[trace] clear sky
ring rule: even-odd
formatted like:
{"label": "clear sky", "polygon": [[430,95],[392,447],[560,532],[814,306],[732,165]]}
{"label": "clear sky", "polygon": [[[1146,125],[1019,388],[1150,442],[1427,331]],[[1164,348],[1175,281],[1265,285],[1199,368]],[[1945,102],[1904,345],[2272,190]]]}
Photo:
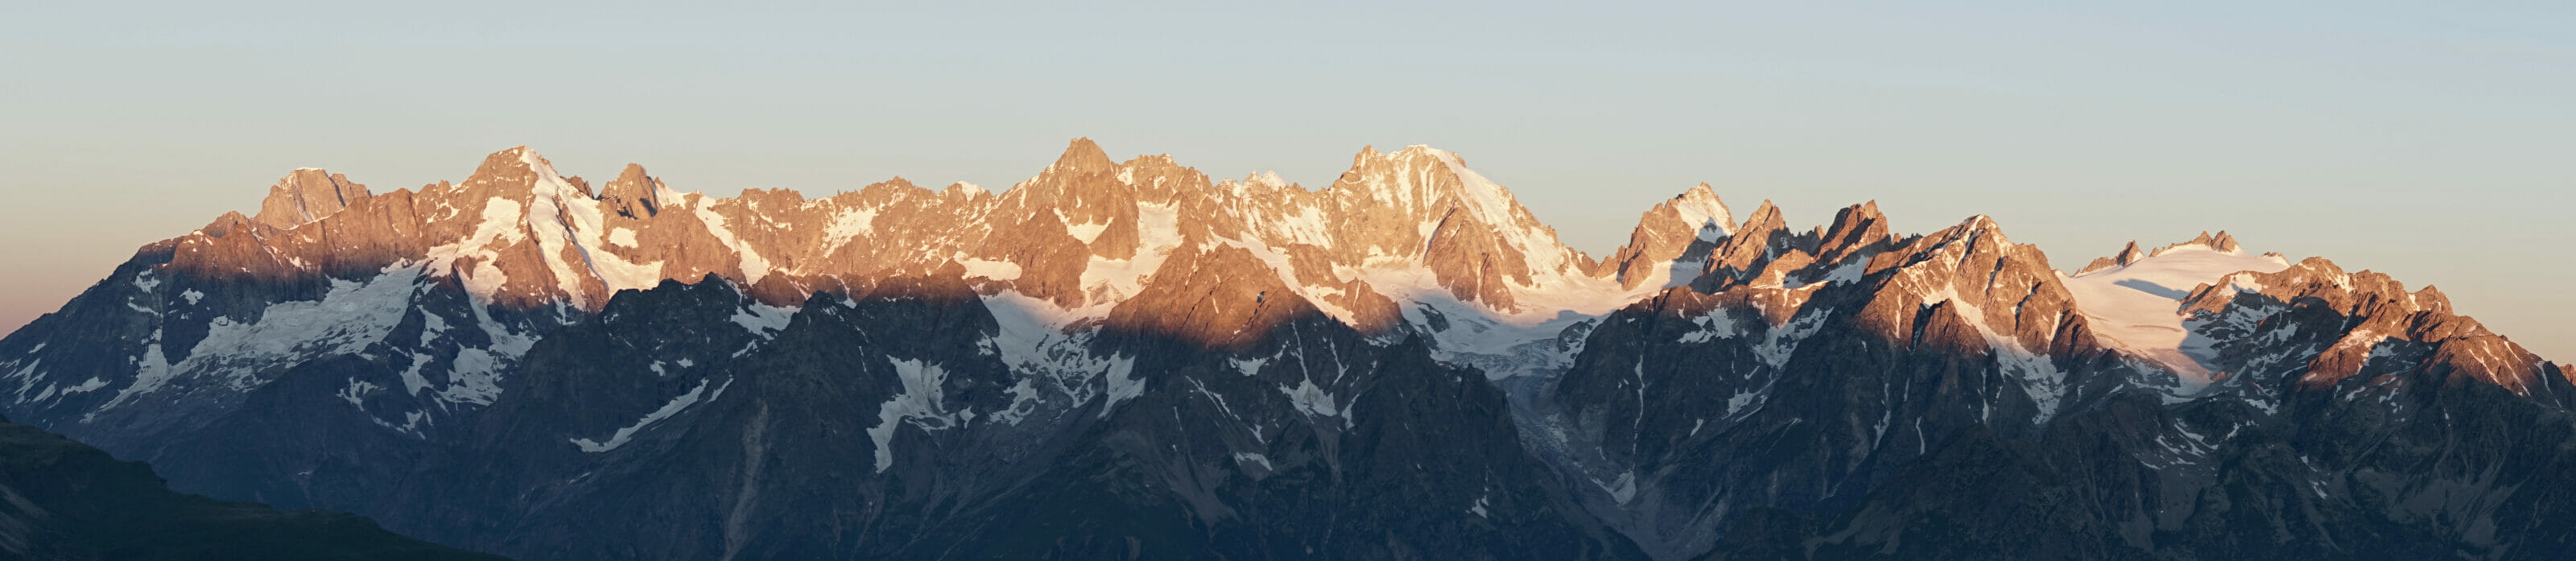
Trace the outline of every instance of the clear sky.
{"label": "clear sky", "polygon": [[728,195],[745,188],[793,188],[819,196],[899,175],[930,185],[963,180],[999,188],[1035,173],[1073,136],[1093,136],[1116,157],[1164,152],[1220,178],[1268,170],[1313,187],[1334,178],[1361,145],[1446,147],[1513,191],[1580,250],[1606,254],[1654,202],[1706,181],[1741,212],[1772,198],[1801,226],[1822,223],[1840,206],[1875,198],[1905,232],[1927,232],[1979,213],[1995,216],[2016,240],[2042,244],[2059,268],[2074,268],[2133,239],[2160,246],[2205,230],[2231,229],[2251,250],[2320,256],[2446,290],[2464,311],[2552,359],[2576,361],[2576,220],[2576,2],[2518,3],[2158,3],[2142,7],[2074,7],[2065,2],[1646,4],[1539,2],[1383,5],[1310,3],[1110,5],[1091,2],[706,5],[475,3],[14,3],[0,22],[0,191],[0,330],[55,309],[145,243],[185,233],[227,210],[254,211],[267,186],[293,167],[325,167],[382,191],[465,177],[484,154],[526,143],[567,171],[602,178],[639,161],[677,188]]}

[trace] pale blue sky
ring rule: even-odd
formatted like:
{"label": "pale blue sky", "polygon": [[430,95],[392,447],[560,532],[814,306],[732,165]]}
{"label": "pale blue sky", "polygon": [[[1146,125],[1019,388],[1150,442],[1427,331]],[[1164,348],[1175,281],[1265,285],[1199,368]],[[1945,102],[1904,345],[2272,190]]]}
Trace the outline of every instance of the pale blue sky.
{"label": "pale blue sky", "polygon": [[2169,3],[2137,8],[2068,7],[2069,3],[1735,4],[1096,5],[1012,3],[853,7],[832,3],[738,6],[476,3],[55,3],[12,5],[0,23],[0,233],[1,330],[55,308],[142,244],[183,233],[227,210],[254,210],[266,186],[295,166],[329,167],[381,191],[464,177],[485,153],[527,143],[569,172],[601,177],[639,161],[683,191],[789,187],[820,195],[899,175],[930,185],[965,180],[999,188],[1036,172],[1073,136],[1095,137],[1115,156],[1164,152],[1221,178],[1269,169],[1310,186],[1331,180],[1361,145],[1429,144],[1460,152],[1585,251],[1607,253],[1651,204],[1704,180],[1740,210],[1773,198],[1801,225],[1820,223],[1845,204],[1876,198],[1904,231],[1925,232],[1983,212],[2069,269],[2135,238],[2156,245],[2228,228],[2255,250],[2321,256],[2447,290],[2465,311],[2548,357],[2575,361],[2576,221],[2576,3]]}

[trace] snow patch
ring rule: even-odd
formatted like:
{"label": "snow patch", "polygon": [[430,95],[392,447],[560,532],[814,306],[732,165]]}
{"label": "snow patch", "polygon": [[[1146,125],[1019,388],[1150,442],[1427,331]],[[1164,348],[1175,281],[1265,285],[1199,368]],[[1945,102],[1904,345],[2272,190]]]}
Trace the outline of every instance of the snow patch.
{"label": "snow patch", "polygon": [[[428,251],[430,268],[443,276],[454,275],[477,302],[489,302],[507,282],[507,276],[498,266],[499,250],[513,245],[524,238],[524,230],[519,223],[522,214],[519,202],[501,198],[493,198],[485,202],[481,212],[481,220],[470,235],[457,241],[435,247]],[[454,264],[461,259],[470,259],[472,268],[459,270]]]}
{"label": "snow patch", "polygon": [[896,462],[891,446],[898,423],[909,423],[927,430],[942,430],[956,426],[963,420],[944,410],[944,381],[947,375],[943,367],[925,362],[888,357],[902,386],[901,391],[880,406],[880,423],[866,430],[875,445],[875,472],[882,473]]}
{"label": "snow patch", "polygon": [[1692,322],[1700,328],[1684,334],[1679,339],[1679,343],[1698,343],[1721,339],[1732,339],[1742,335],[1729,315],[1722,308],[1692,319]]}
{"label": "snow patch", "polygon": [[2066,373],[2056,368],[2050,357],[2027,350],[2017,338],[1993,332],[1985,318],[1985,311],[1965,300],[1957,298],[1954,289],[1944,288],[1942,292],[1927,297],[1923,303],[1926,307],[1943,302],[1951,303],[1962,320],[1976,329],[1992,351],[1999,370],[2007,376],[2018,381],[2027,395],[2035,402],[2038,411],[2031,422],[2042,425],[2057,413],[2065,391]]}
{"label": "snow patch", "polygon": [[399,376],[404,384],[405,395],[416,396],[423,390],[429,388],[430,384],[420,372],[435,358],[431,355],[415,353],[412,357],[412,363]]}
{"label": "snow patch", "polygon": [[1241,464],[1248,465],[1258,464],[1265,471],[1275,471],[1271,462],[1267,459],[1265,455],[1258,453],[1247,453],[1239,452],[1233,454],[1234,460]]}
{"label": "snow patch", "polygon": [[738,240],[723,216],[714,211],[715,200],[698,194],[697,203],[691,209],[717,240],[739,256],[739,266],[743,271],[746,285],[755,285],[771,271],[771,264],[750,247]]}
{"label": "snow patch", "polygon": [[581,282],[587,277],[600,278],[611,292],[623,288],[643,288],[658,280],[658,267],[642,271],[643,276],[655,277],[639,285],[631,278],[641,269],[594,248],[604,245],[601,240],[604,217],[595,200],[572,186],[532,150],[520,150],[520,161],[536,175],[527,212],[527,229],[533,234],[540,258],[553,278],[556,288],[577,304],[590,302]]}
{"label": "snow patch", "polygon": [[997,415],[995,420],[1013,424],[1037,408],[1042,381],[1047,388],[1063,392],[1072,402],[1071,407],[1078,407],[1105,396],[1112,400],[1101,412],[1104,417],[1116,403],[1143,393],[1143,379],[1131,379],[1133,358],[1095,356],[1087,344],[1094,332],[1076,326],[1095,326],[1090,308],[1064,309],[1047,302],[1007,290],[983,297],[986,307],[996,320],[998,331],[982,342],[985,352],[999,356],[1020,380],[1010,391],[1016,396],[1011,409]]}
{"label": "snow patch", "polygon": [[[701,396],[708,388],[708,380],[702,379],[689,391],[671,399],[658,409],[648,413],[636,423],[618,429],[604,442],[580,438],[568,439],[583,452],[598,453],[611,451],[628,442],[633,435],[655,423],[669,418],[700,402]],[[718,387],[716,391],[719,396],[725,387],[729,387],[731,379],[727,379],[724,385]],[[706,401],[713,401],[711,396]]]}
{"label": "snow patch", "polygon": [[1134,363],[1134,359],[1129,357],[1116,357],[1111,360],[1105,375],[1104,395],[1106,399],[1101,414],[1104,419],[1119,402],[1141,396],[1145,389],[1146,381],[1142,378],[1132,377]]}
{"label": "snow patch", "polygon": [[137,378],[98,410],[108,410],[157,390],[178,377],[214,377],[224,387],[234,391],[248,391],[266,382],[265,378],[314,356],[356,354],[385,339],[409,309],[423,272],[420,268],[398,263],[365,282],[332,278],[330,291],[320,300],[283,302],[268,306],[254,324],[219,316],[210,322],[207,333],[177,365],[165,364],[156,331],[144,354],[136,358]]}
{"label": "snow patch", "polygon": [[1626,505],[1633,499],[1636,492],[1635,472],[1622,472],[1620,476],[1611,482],[1605,484],[1596,481],[1595,484],[1599,486],[1613,498],[1619,505]]}
{"label": "snow patch", "polygon": [[1727,399],[1727,416],[1731,418],[1743,411],[1761,397],[1761,393],[1757,391],[1740,391]]}
{"label": "snow patch", "polygon": [[1011,405],[1001,411],[994,412],[989,418],[994,422],[1016,426],[1035,410],[1036,404],[1041,400],[1031,378],[1022,378],[1004,391],[1012,396]]}
{"label": "snow patch", "polygon": [[853,239],[873,236],[873,222],[879,214],[879,208],[853,208],[842,210],[835,214],[826,229],[824,248],[837,249]]}
{"label": "snow patch", "polygon": [[360,380],[351,380],[349,385],[338,391],[337,396],[350,403],[353,407],[363,411],[363,398],[380,388],[371,382]]}
{"label": "snow patch", "polygon": [[1095,256],[1090,259],[1080,278],[1087,305],[1082,315],[1094,317],[1106,316],[1110,308],[1142,292],[1145,284],[1180,243],[1176,211],[1168,206],[1141,202],[1138,206],[1139,248],[1130,259],[1108,259]]}
{"label": "snow patch", "polygon": [[965,258],[957,261],[964,267],[966,277],[980,277],[1000,281],[1016,280],[1022,273],[1022,269],[1018,264],[1006,261],[990,260],[974,258]]}
{"label": "snow patch", "polygon": [[1329,417],[1336,417],[1345,413],[1337,407],[1333,395],[1321,387],[1314,384],[1311,379],[1303,379],[1294,387],[1282,385],[1277,389],[1289,398],[1296,409],[1310,416]]}
{"label": "snow patch", "polygon": [[1095,240],[1110,225],[1104,222],[1097,223],[1068,224],[1067,229],[1072,236],[1084,243],[1088,244]]}
{"label": "snow patch", "polygon": [[1821,277],[1816,279],[1786,287],[1792,290],[1804,289],[1811,286],[1822,285],[1848,284],[1858,281],[1863,278],[1869,261],[1856,259],[1838,266]]}
{"label": "snow patch", "polygon": [[774,306],[753,302],[738,309],[730,319],[754,336],[767,337],[784,330],[797,310],[793,308]]}
{"label": "snow patch", "polygon": [[1788,322],[1765,332],[1763,341],[1751,348],[1757,360],[1776,369],[1783,368],[1792,357],[1796,348],[1803,340],[1821,330],[1825,321],[1834,310],[1821,309],[1811,312],[1804,312]]}
{"label": "snow patch", "polygon": [[1257,376],[1260,370],[1272,357],[1258,357],[1249,359],[1229,359],[1229,363],[1237,369],[1243,375],[1248,377]]}
{"label": "snow patch", "polygon": [[60,390],[62,394],[83,393],[94,391],[103,388],[109,383],[98,377],[93,376],[82,383],[74,386],[65,387]]}

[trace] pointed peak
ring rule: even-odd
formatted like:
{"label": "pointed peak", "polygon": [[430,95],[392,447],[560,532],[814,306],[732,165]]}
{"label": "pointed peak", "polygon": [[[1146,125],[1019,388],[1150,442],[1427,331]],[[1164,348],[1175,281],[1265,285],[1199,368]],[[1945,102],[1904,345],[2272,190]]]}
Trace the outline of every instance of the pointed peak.
{"label": "pointed peak", "polygon": [[1129,160],[1118,164],[1123,167],[1130,167],[1154,164],[1179,166],[1174,157],[1167,153],[1162,154],[1138,155],[1133,157]]}
{"label": "pointed peak", "polygon": [[1427,161],[1441,163],[1456,168],[1464,169],[1467,165],[1464,157],[1456,153],[1427,145],[1416,144],[1391,152],[1380,152],[1371,147],[1364,147],[1361,152],[1354,156],[1353,168],[1358,169],[1373,162],[1407,165],[1416,164]]}
{"label": "pointed peak", "polygon": [[2126,243],[2123,249],[2108,257],[2098,257],[2084,268],[2077,270],[2074,274],[2080,276],[2102,270],[2131,265],[2147,257],[2146,252],[2139,248],[2136,241],[2132,240]]}
{"label": "pointed peak", "polygon": [[516,169],[533,169],[546,160],[532,149],[523,145],[505,149],[488,154],[474,174],[480,176]]}
{"label": "pointed peak", "polygon": [[1836,263],[1851,256],[1873,253],[1890,244],[1893,238],[1889,231],[1886,218],[1879,210],[1874,201],[1848,206],[1839,211],[1829,229],[1822,230],[1820,238],[1819,262]]}
{"label": "pointed peak", "polygon": [[941,196],[954,199],[970,199],[993,196],[989,189],[973,183],[960,181],[950,184],[939,192]]}
{"label": "pointed peak", "polygon": [[280,178],[279,185],[302,181],[326,180],[337,175],[331,173],[324,168],[308,167],[301,167],[293,170]]}
{"label": "pointed peak", "polygon": [[1274,171],[1265,171],[1249,174],[1237,183],[1244,186],[1255,186],[1270,189],[1284,188],[1292,185]]}
{"label": "pointed peak", "polygon": [[1834,233],[1843,233],[1873,230],[1884,234],[1886,217],[1879,211],[1873,202],[1851,205],[1838,211],[1828,231]]}
{"label": "pointed peak", "polygon": [[2417,309],[2438,311],[2445,314],[2454,313],[2452,303],[2446,294],[2433,285],[2428,284],[2410,295]]}
{"label": "pointed peak", "polygon": [[644,192],[643,197],[650,198],[654,189],[660,185],[660,181],[650,175],[646,168],[639,164],[629,162],[621,171],[617,177],[613,179],[605,186],[603,193],[616,193],[624,189],[640,190]]}
{"label": "pointed peak", "polygon": [[1785,221],[1780,210],[1772,200],[1766,199],[1760,203],[1756,209],[1736,231],[1771,231],[1785,228]]}
{"label": "pointed peak", "polygon": [[879,204],[902,197],[924,194],[937,195],[940,191],[936,189],[923,187],[901,176],[895,176],[886,180],[868,184],[853,192],[846,192],[828,198],[832,200],[843,199],[844,195],[854,196],[861,201],[876,201],[868,204]]}
{"label": "pointed peak", "polygon": [[1852,205],[1843,209],[1837,213],[1837,223],[1841,222],[1847,216],[1857,220],[1868,220],[1883,221],[1887,218],[1879,208],[1874,199],[1863,203]]}
{"label": "pointed peak", "polygon": [[[1729,209],[1721,198],[1708,183],[1702,182],[1673,197],[1668,203],[1680,207],[1700,207],[1717,211],[1717,215],[1723,217]],[[1730,228],[1734,226],[1731,221],[1723,226]]]}
{"label": "pointed peak", "polygon": [[1720,208],[1724,208],[1723,199],[1711,189],[1704,182],[1672,197],[1664,204],[1679,206],[1685,205],[1708,206],[1713,205]]}
{"label": "pointed peak", "polygon": [[497,164],[507,165],[511,163],[516,163],[533,168],[540,165],[551,166],[549,162],[540,154],[531,147],[524,145],[520,145],[495,152],[487,156],[485,162],[486,166]]}
{"label": "pointed peak", "polygon": [[2300,268],[2339,274],[2345,272],[2336,264],[2323,256],[2312,256],[2299,261],[2295,266]]}
{"label": "pointed peak", "polygon": [[1170,173],[1179,172],[1186,175],[1196,173],[1196,169],[1180,164],[1172,155],[1167,154],[1139,155],[1117,164],[1123,181],[1131,184],[1144,183],[1152,183],[1152,177]]}
{"label": "pointed peak", "polygon": [[2197,247],[2225,253],[2236,253],[2241,252],[2241,247],[2233,236],[2222,230],[2213,236],[2209,231],[2203,231],[2190,240],[2165,246],[2148,253],[2150,257],[2164,255],[2174,250],[2189,247]]}
{"label": "pointed peak", "polygon": [[1353,155],[1350,166],[1337,181],[1359,181],[1376,173],[1439,164],[1447,168],[1448,173],[1456,175],[1466,169],[1464,158],[1454,153],[1425,145],[1411,145],[1393,152],[1381,152],[1372,145],[1363,147]]}
{"label": "pointed peak", "polygon": [[237,228],[255,224],[254,220],[236,211],[229,211],[196,231],[211,237],[220,238],[228,235]]}
{"label": "pointed peak", "polygon": [[1104,172],[1116,168],[1117,164],[1092,140],[1086,137],[1079,137],[1070,141],[1061,156],[1049,169],[1053,171],[1084,172]]}
{"label": "pointed peak", "polygon": [[278,228],[291,228],[319,220],[373,195],[364,186],[350,181],[344,176],[318,168],[298,168],[285,176],[272,186],[254,221]]}
{"label": "pointed peak", "polygon": [[1698,236],[1712,241],[1717,237],[1732,233],[1736,227],[1730,209],[1707,183],[1700,183],[1663,204],[1678,213],[1685,224],[1699,231]]}
{"label": "pointed peak", "polygon": [[2103,270],[2122,266],[2110,257],[2098,257],[2084,267],[2076,271],[2072,276],[2081,276]]}
{"label": "pointed peak", "polygon": [[527,146],[517,146],[490,154],[461,185],[467,188],[497,188],[496,194],[513,198],[539,195],[553,197],[596,199],[598,195],[585,181],[576,176],[568,177],[560,174],[549,160]]}
{"label": "pointed peak", "polygon": [[1952,233],[1948,236],[1954,239],[1990,239],[2000,244],[2008,246],[2014,244],[2005,234],[1999,222],[1988,215],[1978,214],[1964,220],[1956,226],[1944,231]]}
{"label": "pointed peak", "polygon": [[624,167],[619,176],[606,184],[599,194],[602,199],[617,203],[633,202],[633,206],[619,205],[621,214],[634,218],[639,212],[645,216],[657,215],[663,200],[663,189],[660,181],[650,176],[641,164],[629,163]]}

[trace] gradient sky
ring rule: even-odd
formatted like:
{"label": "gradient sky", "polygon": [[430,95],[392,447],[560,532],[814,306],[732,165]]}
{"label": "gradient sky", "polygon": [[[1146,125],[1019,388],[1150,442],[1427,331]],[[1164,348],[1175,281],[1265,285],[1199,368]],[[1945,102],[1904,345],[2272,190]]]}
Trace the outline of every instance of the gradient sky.
{"label": "gradient sky", "polygon": [[2160,246],[2206,230],[2231,229],[2250,250],[2319,256],[2445,289],[2465,312],[2549,358],[2576,361],[2576,219],[2576,2],[2525,3],[2159,3],[2151,7],[2071,7],[2062,2],[1907,3],[1881,6],[1544,3],[1145,5],[1045,2],[856,7],[819,3],[729,7],[616,3],[17,3],[0,29],[0,263],[0,331],[57,308],[146,243],[182,234],[229,210],[254,211],[267,186],[293,167],[325,167],[382,191],[465,177],[485,153],[531,144],[565,171],[603,179],[637,161],[685,192],[789,187],[819,196],[899,175],[930,185],[966,180],[998,189],[1035,173],[1075,135],[1095,138],[1116,157],[1163,152],[1220,178],[1267,170],[1312,187],[1331,181],[1361,145],[1447,147],[1516,194],[1575,247],[1600,255],[1620,244],[1642,210],[1701,181],[1742,211],[1772,198],[1798,227],[1826,222],[1838,207],[1875,198],[1903,232],[1928,232],[1981,212],[2070,270],[2133,239]]}

